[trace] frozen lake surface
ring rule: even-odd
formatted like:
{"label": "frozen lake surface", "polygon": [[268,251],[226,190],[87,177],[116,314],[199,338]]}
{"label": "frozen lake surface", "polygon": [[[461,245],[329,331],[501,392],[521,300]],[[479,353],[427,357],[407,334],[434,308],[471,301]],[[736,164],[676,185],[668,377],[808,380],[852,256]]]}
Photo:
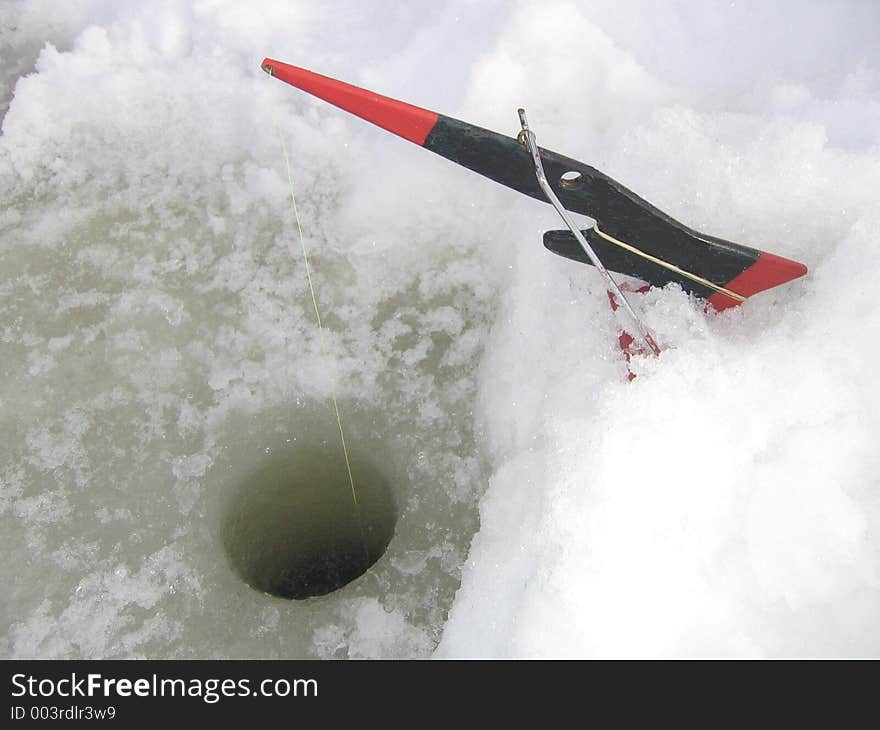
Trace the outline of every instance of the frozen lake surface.
{"label": "frozen lake surface", "polygon": [[[0,6],[0,548],[3,552],[0,655],[7,657],[258,657],[876,655],[880,652],[880,388],[876,380],[880,209],[880,11],[868,3],[585,2],[261,3],[259,13],[231,0],[154,3],[32,0]],[[542,146],[588,161],[693,228],[805,262],[810,275],[716,316],[673,287],[651,291],[636,303],[665,348],[659,361],[636,360],[630,384],[600,279],[590,269],[553,257],[540,244],[542,230],[561,227],[551,208],[495,185],[262,74],[263,56],[285,60],[509,135],[517,132],[516,107],[525,106]],[[281,576],[303,554],[333,555],[323,576],[367,572],[327,595],[292,601],[263,591],[296,593],[309,566]],[[292,211],[276,117],[288,150],[328,346],[323,354]],[[337,396],[362,500],[355,520],[330,394]]]}

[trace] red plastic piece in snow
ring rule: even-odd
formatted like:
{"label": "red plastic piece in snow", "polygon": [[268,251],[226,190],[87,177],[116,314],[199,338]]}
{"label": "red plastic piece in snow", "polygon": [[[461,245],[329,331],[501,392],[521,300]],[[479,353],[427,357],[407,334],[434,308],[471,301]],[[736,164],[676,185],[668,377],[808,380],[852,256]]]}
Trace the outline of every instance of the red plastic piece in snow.
{"label": "red plastic piece in snow", "polygon": [[421,146],[436,123],[438,114],[307,70],[267,58],[262,63],[263,70],[284,81],[401,137]]}
{"label": "red plastic piece in snow", "polygon": [[[756,262],[725,285],[725,288],[744,297],[748,297],[759,292],[779,285],[799,277],[807,273],[807,267],[798,262],[766,252],[761,252]],[[736,306],[739,302],[718,291],[707,300],[718,311]]]}
{"label": "red plastic piece in snow", "polygon": [[[624,354],[627,363],[628,373],[628,380],[631,381],[637,376],[629,369],[629,364],[633,355],[644,355],[648,353],[644,346],[636,342],[634,337],[626,331],[622,329],[618,338],[620,347]],[[619,287],[623,291],[634,293],[646,293],[651,289],[651,285],[647,284],[635,289],[625,283]],[[607,293],[612,311],[616,312],[620,305],[614,293],[610,289]],[[656,343],[650,332],[647,335],[656,348]]]}

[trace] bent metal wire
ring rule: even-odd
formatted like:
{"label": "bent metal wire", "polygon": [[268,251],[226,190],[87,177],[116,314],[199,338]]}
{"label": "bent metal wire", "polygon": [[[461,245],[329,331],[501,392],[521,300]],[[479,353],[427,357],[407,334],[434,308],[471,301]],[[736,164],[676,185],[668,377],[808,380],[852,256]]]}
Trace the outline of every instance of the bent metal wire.
{"label": "bent metal wire", "polygon": [[[534,132],[529,128],[525,111],[521,107],[518,112],[522,129],[517,140],[526,146],[532,157],[538,183],[549,201],[556,210],[594,266],[605,280],[609,294],[619,306],[613,308],[615,312],[625,312],[633,328],[654,355],[659,355],[660,350],[653,337],[640,319],[615,281],[593,249],[586,240],[555,194],[547,179]],[[566,184],[566,177],[561,177],[562,185]]]}

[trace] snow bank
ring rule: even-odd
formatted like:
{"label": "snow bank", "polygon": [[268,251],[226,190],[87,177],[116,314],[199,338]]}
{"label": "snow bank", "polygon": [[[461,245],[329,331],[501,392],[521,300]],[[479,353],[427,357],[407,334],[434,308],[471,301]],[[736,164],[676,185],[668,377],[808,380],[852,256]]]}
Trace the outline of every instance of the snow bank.
{"label": "snow bank", "polygon": [[[707,318],[679,291],[650,292],[639,304],[666,349],[658,362],[638,362],[635,382],[626,384],[613,345],[596,278],[524,252],[481,369],[481,410],[495,465],[463,581],[439,651],[444,656],[876,655],[880,648],[880,554],[878,550],[880,391],[872,372],[880,314],[869,282],[880,273],[875,255],[880,175],[877,51],[850,42],[864,37],[862,8],[800,7],[776,11],[684,8],[626,23],[568,5],[522,7],[475,74],[474,103],[487,92],[508,107],[517,95],[542,95],[544,77],[565,86],[584,116],[562,120],[572,109],[560,105],[557,115],[570,138],[569,154],[591,160],[672,213],[704,230],[809,262],[809,278],[757,297],[738,310]],[[508,86],[500,91],[487,85],[503,65]],[[689,42],[680,48],[663,46],[664,36],[681,37],[685,28]],[[699,68],[682,80],[686,58]],[[541,53],[551,37],[558,44],[546,57]],[[547,131],[539,141],[558,149]],[[630,40],[652,37],[647,49]]]}

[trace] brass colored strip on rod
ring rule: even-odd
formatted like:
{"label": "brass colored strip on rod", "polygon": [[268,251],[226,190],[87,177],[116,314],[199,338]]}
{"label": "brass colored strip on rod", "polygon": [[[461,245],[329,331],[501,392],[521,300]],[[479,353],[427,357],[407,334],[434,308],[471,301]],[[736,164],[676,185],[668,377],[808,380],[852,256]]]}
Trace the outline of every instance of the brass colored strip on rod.
{"label": "brass colored strip on rod", "polygon": [[722,294],[740,303],[744,302],[746,298],[736,293],[695,274],[686,271],[673,264],[651,255],[627,243],[601,231],[597,224],[593,228],[597,234],[606,240],[626,250],[693,281]]}

